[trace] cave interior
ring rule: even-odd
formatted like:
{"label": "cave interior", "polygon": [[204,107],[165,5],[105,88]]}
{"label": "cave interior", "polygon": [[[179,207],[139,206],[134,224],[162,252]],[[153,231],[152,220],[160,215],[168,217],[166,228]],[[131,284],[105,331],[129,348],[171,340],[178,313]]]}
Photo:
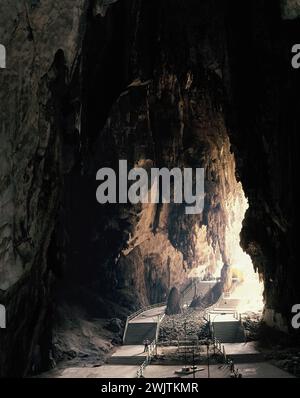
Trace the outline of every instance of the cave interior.
{"label": "cave interior", "polygon": [[[24,71],[20,82],[15,82],[14,71],[5,71],[12,94],[3,100],[3,109],[12,108],[14,116],[7,112],[7,122],[23,133],[16,137],[11,127],[2,141],[16,154],[13,161],[14,179],[19,189],[11,199],[15,205],[9,235],[1,225],[0,299],[7,307],[8,327],[0,333],[0,375],[25,375],[30,373],[36,352],[41,356],[41,370],[48,370],[54,357],[59,360],[77,344],[79,352],[100,342],[82,335],[85,328],[95,335],[102,332],[102,321],[114,318],[126,319],[127,315],[144,306],[166,301],[172,288],[183,289],[195,278],[221,277],[223,291],[230,290],[233,276],[243,280],[238,293],[245,298],[245,310],[263,310],[262,316],[268,325],[290,334],[291,307],[299,301],[297,254],[296,196],[298,157],[299,97],[299,73],[290,67],[290,50],[299,27],[299,18],[283,17],[283,1],[253,0],[246,5],[235,1],[199,0],[121,0],[104,7],[101,1],[75,1],[81,12],[79,20],[72,20],[79,35],[71,38],[67,7],[62,12],[63,26],[54,26],[65,41],[56,43],[52,28],[47,33],[51,40],[44,42],[39,25],[47,13],[47,5],[39,4],[29,10],[32,30],[17,29],[12,41],[24,42],[23,53],[16,44],[11,53],[15,63],[23,57]],[[205,168],[205,197],[202,214],[186,215],[184,204],[98,204],[95,195],[97,189],[96,172],[103,167],[117,168],[120,159],[127,159],[129,167]],[[20,19],[26,27],[26,11],[20,10]],[[37,56],[31,49],[38,41]],[[25,83],[30,73],[31,83]]]}

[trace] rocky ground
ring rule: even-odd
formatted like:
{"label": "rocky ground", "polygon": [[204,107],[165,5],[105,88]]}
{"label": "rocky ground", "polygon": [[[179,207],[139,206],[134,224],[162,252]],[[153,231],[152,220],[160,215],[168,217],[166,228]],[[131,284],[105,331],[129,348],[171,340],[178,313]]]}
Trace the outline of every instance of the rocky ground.
{"label": "rocky ground", "polygon": [[261,329],[262,322],[262,318],[261,314],[259,314],[252,312],[247,312],[242,315],[242,320],[245,331],[247,337],[247,341],[255,341],[259,339],[260,327]]}
{"label": "rocky ground", "polygon": [[[198,346],[187,348],[182,347],[184,346],[178,347],[174,346],[160,347],[160,353],[152,362],[156,364],[169,365],[174,364],[178,364],[193,365],[193,363],[202,364],[207,363],[207,346],[203,344],[199,344]],[[213,350],[212,345],[209,350],[210,363],[213,364],[222,363],[222,356]]]}
{"label": "rocky ground", "polygon": [[[161,324],[159,337],[160,345],[160,354],[155,360],[156,363],[167,364],[173,364],[177,363],[189,365],[192,365],[194,361],[198,364],[203,364],[207,362],[207,347],[205,344],[206,339],[210,337],[207,323],[204,319],[204,309],[197,309],[189,308],[180,314],[175,315],[165,316]],[[211,363],[220,363],[220,357],[214,352],[211,346],[209,352]],[[196,344],[193,349],[190,345],[189,347],[191,341]]]}
{"label": "rocky ground", "polygon": [[[53,334],[53,343],[50,356],[53,360],[49,367],[60,369],[64,369],[70,367],[91,367],[103,365],[108,357],[113,353],[115,346],[122,344],[122,336],[124,324],[121,320],[116,318],[108,319],[90,319],[80,308],[67,308],[65,307],[60,310],[60,317],[57,321]],[[32,374],[39,374],[42,369],[40,367],[40,355],[38,351],[35,354],[35,359],[31,371]]]}
{"label": "rocky ground", "polygon": [[188,337],[192,337],[196,336],[200,339],[204,339],[209,336],[205,320],[203,319],[204,311],[189,308],[181,314],[165,316],[161,324],[160,330],[159,337],[160,342],[165,343],[170,341],[179,339],[185,336],[185,333]]}

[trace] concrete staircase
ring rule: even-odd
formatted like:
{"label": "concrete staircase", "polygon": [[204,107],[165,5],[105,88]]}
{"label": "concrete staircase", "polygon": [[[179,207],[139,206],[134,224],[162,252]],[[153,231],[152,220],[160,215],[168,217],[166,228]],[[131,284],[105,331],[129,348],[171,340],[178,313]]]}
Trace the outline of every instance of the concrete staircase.
{"label": "concrete staircase", "polygon": [[[166,306],[165,303],[159,303],[139,310],[127,318],[123,339],[123,345],[118,347],[112,356],[106,360],[109,365],[130,365],[139,367],[138,375],[143,373],[144,367],[149,363],[149,359],[155,352],[155,346],[154,342],[156,339],[160,323],[164,316]],[[144,352],[144,341],[149,339],[150,345],[147,352]]]}
{"label": "concrete staircase", "polygon": [[213,322],[212,327],[213,327],[214,337],[218,340],[223,343],[240,343],[245,341],[244,332],[241,326],[239,321],[233,318],[232,321],[225,321]]}
{"label": "concrete staircase", "polygon": [[131,322],[133,323],[129,323],[126,332],[124,340],[124,345],[143,345],[144,340],[148,339],[151,342],[155,339],[157,330],[158,324],[153,322],[154,323],[146,322],[148,323],[136,322],[137,323]]}

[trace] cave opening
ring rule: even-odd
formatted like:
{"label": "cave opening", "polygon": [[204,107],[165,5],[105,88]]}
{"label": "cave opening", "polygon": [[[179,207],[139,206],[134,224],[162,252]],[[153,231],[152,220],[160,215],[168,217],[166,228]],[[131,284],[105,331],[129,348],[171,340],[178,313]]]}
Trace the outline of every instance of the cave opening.
{"label": "cave opening", "polygon": [[255,270],[251,257],[245,252],[241,246],[241,240],[240,235],[242,230],[244,218],[249,205],[242,188],[242,184],[238,182],[238,189],[235,197],[230,197],[228,200],[226,205],[232,216],[226,228],[226,244],[228,252],[228,256],[230,265],[230,270],[233,280],[238,282],[236,286],[231,286],[233,289],[230,296],[239,300],[237,310],[241,313],[249,312],[262,313],[264,304],[263,297],[263,292],[264,288],[262,279],[257,270]]}
{"label": "cave opening", "polygon": [[[83,47],[80,151],[74,143],[77,157],[64,175],[63,197],[56,236],[60,237],[59,250],[62,254],[62,278],[56,282],[56,311],[58,315],[54,334],[57,356],[65,357],[71,349],[68,339],[75,329],[80,337],[87,328],[92,336],[106,334],[106,326],[112,319],[119,319],[118,334],[112,339],[120,345],[126,316],[144,307],[166,301],[173,288],[180,293],[196,279],[221,278],[221,293],[228,293],[239,302],[238,311],[262,311],[263,287],[249,257],[240,246],[240,233],[248,205],[241,182],[237,181],[237,169],[235,155],[231,145],[226,118],[226,96],[221,69],[222,50],[219,58],[214,53],[216,43],[209,43],[211,31],[203,38],[203,32],[188,24],[183,26],[203,45],[197,59],[186,62],[185,54],[177,54],[170,42],[169,30],[175,34],[178,25],[172,23],[165,32],[158,32],[162,25],[142,25],[140,21],[148,15],[149,8],[143,2],[138,21],[130,25],[130,19],[135,17],[136,10],[130,14],[127,8],[131,2],[117,2],[104,18],[91,12]],[[157,167],[201,168],[205,170],[205,204],[202,214],[185,214],[185,204],[166,203],[124,204],[100,204],[94,199],[98,184],[95,177],[99,169],[106,167],[117,170],[121,159],[126,159],[129,168],[143,167],[147,170]],[[76,349],[94,359],[87,336],[78,338]],[[165,22],[169,17],[167,12],[150,6],[152,12]],[[195,45],[193,41],[181,44],[181,49]],[[154,56],[144,56],[145,45]],[[138,34],[137,40],[132,42],[132,34]],[[122,29],[114,30],[113,26],[121,24]],[[138,25],[134,33],[128,27]],[[221,10],[218,23],[223,24]],[[121,18],[124,12],[128,18]]]}
{"label": "cave opening", "polygon": [[[236,165],[234,154],[230,153],[228,145],[229,136],[225,136],[221,152],[226,160],[221,163],[225,170],[217,169],[219,174],[213,175],[222,190],[222,181],[225,182],[225,194],[218,196],[219,203],[207,198],[208,203],[205,211],[212,224],[195,224],[193,229],[194,233],[193,238],[195,242],[194,257],[189,275],[192,280],[219,280],[223,283],[221,290],[223,295],[238,300],[237,310],[242,313],[251,312],[262,315],[264,304],[264,286],[263,279],[254,265],[251,258],[243,249],[241,239],[244,219],[249,208],[249,204],[244,192],[241,182],[236,180]],[[205,195],[209,196],[210,182],[209,172],[205,172],[207,179],[206,185],[207,191]],[[217,221],[213,215],[218,213]],[[223,240],[216,234],[223,235]]]}
{"label": "cave opening", "polygon": [[[252,0],[247,8],[230,1],[135,0],[78,2],[87,4],[72,14],[69,6],[54,9],[54,14],[49,13],[50,2],[46,1],[31,12],[8,8],[10,16],[0,13],[9,25],[2,39],[9,43],[10,67],[1,71],[1,88],[9,94],[0,97],[4,116],[1,188],[1,233],[0,300],[7,313],[7,330],[0,330],[0,375],[24,375],[49,369],[53,364],[66,361],[73,365],[102,363],[115,347],[121,345],[127,316],[146,307],[166,302],[171,295],[179,302],[182,293],[197,280],[205,281],[216,280],[220,289],[216,293],[238,301],[238,312],[263,313],[263,322],[289,335],[296,332],[290,322],[292,306],[299,301],[297,254],[298,247],[296,190],[297,186],[299,121],[299,73],[291,68],[290,51],[299,30],[299,19],[283,16],[278,1]],[[102,166],[116,170],[120,159],[127,159],[129,168],[203,168],[205,172],[205,202],[202,214],[185,214],[185,204],[99,204],[96,200],[96,173]],[[35,40],[28,40],[28,21],[34,28]],[[15,21],[20,19],[25,28],[16,29]],[[281,0],[287,11],[289,0]],[[12,68],[12,61],[23,68]],[[42,31],[50,37],[39,36]],[[22,71],[20,79],[14,77]]]}

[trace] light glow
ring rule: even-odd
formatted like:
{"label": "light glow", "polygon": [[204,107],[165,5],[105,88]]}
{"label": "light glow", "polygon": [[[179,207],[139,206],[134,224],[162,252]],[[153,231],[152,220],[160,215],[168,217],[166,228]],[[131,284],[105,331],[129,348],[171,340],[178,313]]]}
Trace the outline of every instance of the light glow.
{"label": "light glow", "polygon": [[260,281],[259,274],[255,272],[250,256],[244,252],[240,245],[240,233],[242,229],[242,224],[247,210],[249,206],[240,183],[238,183],[237,188],[232,196],[228,198],[226,205],[229,216],[229,222],[226,229],[226,251],[228,255],[228,262],[231,267],[233,275],[237,277],[240,281],[237,287],[235,287],[231,293],[231,297],[239,299],[240,303],[237,310],[242,313],[247,311],[258,312],[262,311],[264,303],[263,302],[263,283]]}

